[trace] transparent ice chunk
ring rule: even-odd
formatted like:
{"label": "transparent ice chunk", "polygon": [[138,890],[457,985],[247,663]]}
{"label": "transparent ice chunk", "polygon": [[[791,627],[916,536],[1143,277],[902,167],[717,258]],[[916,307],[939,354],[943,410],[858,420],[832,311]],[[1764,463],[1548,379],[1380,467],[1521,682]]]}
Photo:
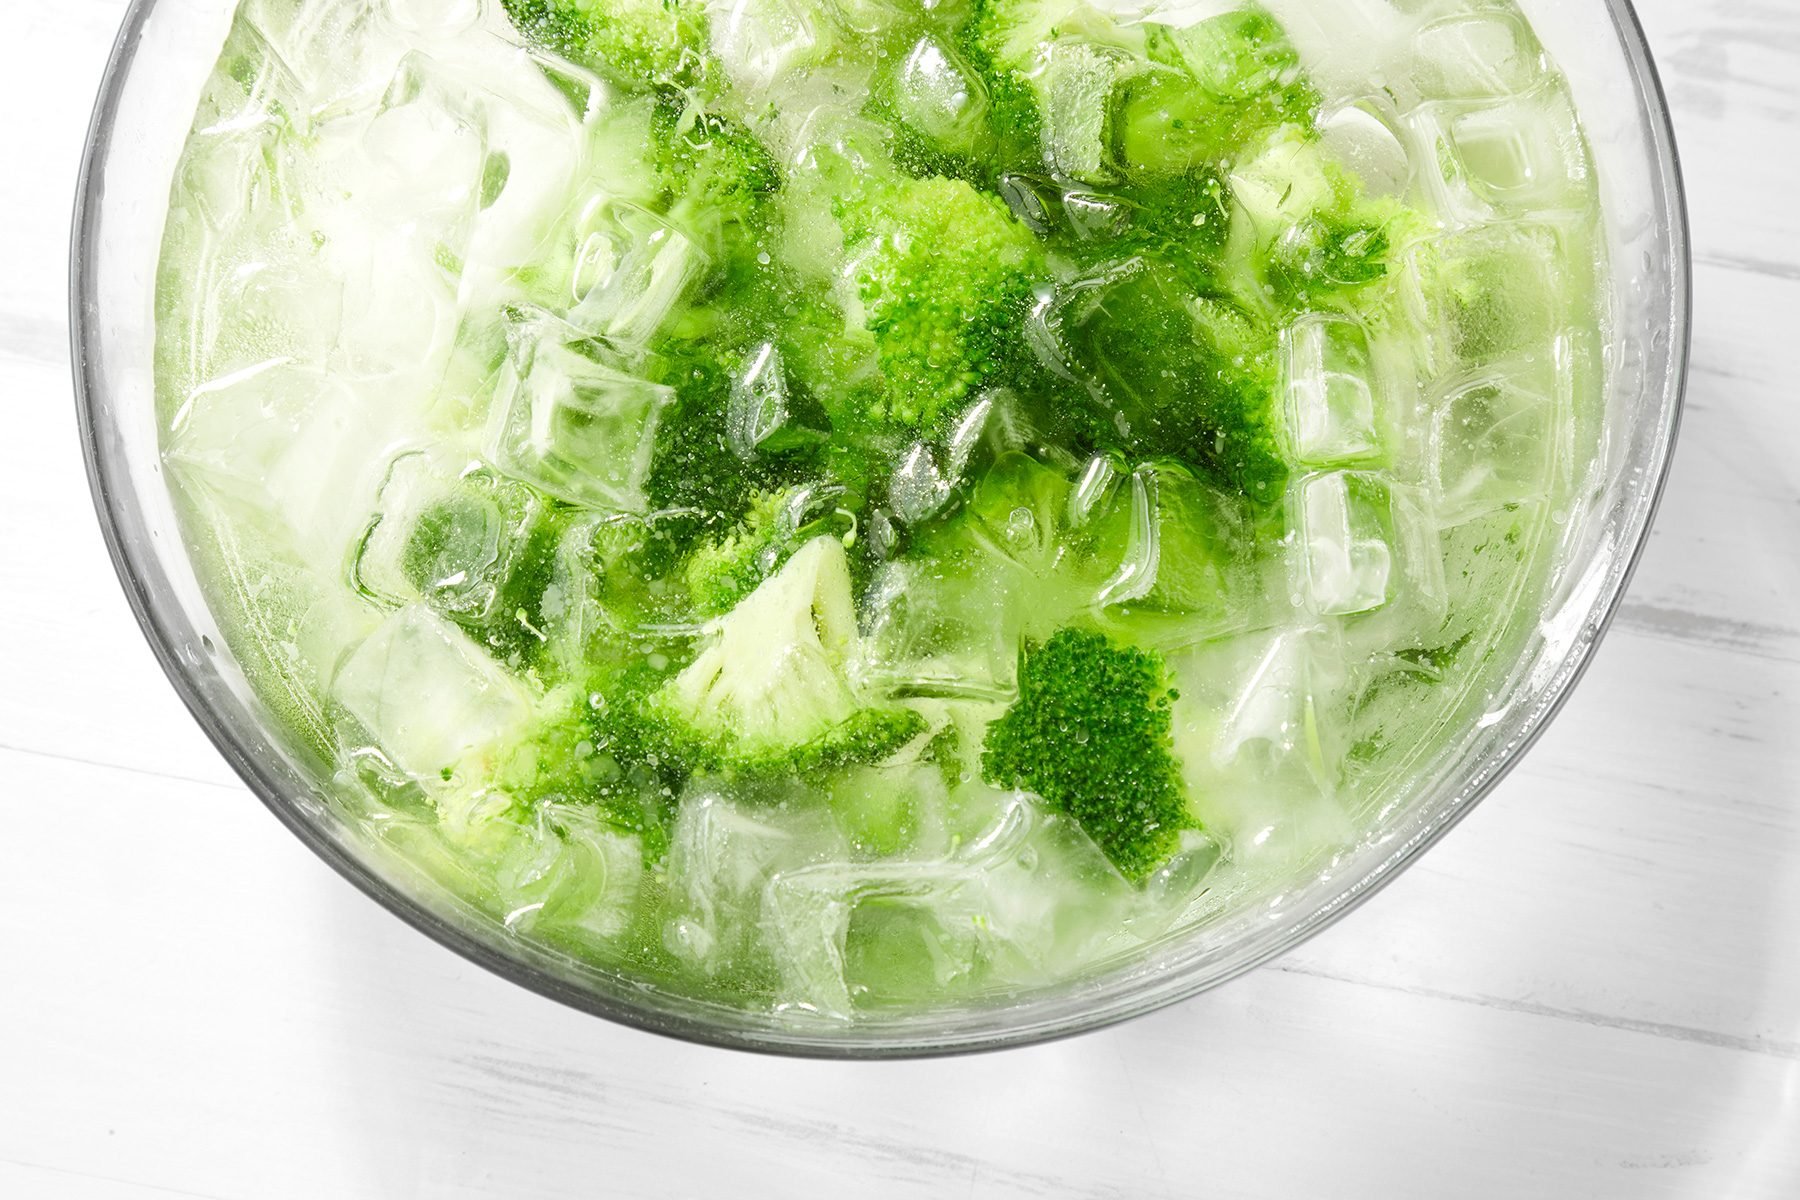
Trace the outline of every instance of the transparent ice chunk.
{"label": "transparent ice chunk", "polygon": [[1576,271],[1585,269],[1567,227],[1546,220],[1479,225],[1414,249],[1408,275],[1409,303],[1430,340],[1428,368],[1441,377],[1510,358],[1548,355],[1558,337],[1570,326],[1576,306]]}
{"label": "transparent ice chunk", "polygon": [[895,110],[902,121],[927,138],[953,151],[971,149],[984,133],[987,96],[978,78],[962,64],[954,53],[933,37],[920,38],[901,62],[895,84]]}
{"label": "transparent ice chunk", "polygon": [[815,854],[840,850],[828,818],[814,811],[785,811],[771,806],[752,810],[713,793],[684,797],[674,829],[667,862],[668,885],[676,914],[664,929],[664,943],[672,954],[707,971],[716,971],[741,956],[761,919],[766,884],[778,871],[799,865]]}
{"label": "transparent ice chunk", "polygon": [[342,380],[316,368],[276,358],[198,386],[171,417],[163,453],[176,482],[202,488],[262,514],[291,535],[298,551],[334,563],[365,521],[379,466],[370,461],[369,447],[384,445],[396,421],[405,417],[403,406],[376,411]]}
{"label": "transparent ice chunk", "polygon": [[1442,561],[1427,508],[1415,489],[1394,483],[1377,473],[1342,470],[1308,475],[1295,482],[1289,500],[1302,610],[1322,616],[1349,616],[1370,613],[1402,602],[1442,607]]}
{"label": "transparent ice chunk", "polygon": [[674,397],[673,389],[632,375],[605,344],[578,336],[556,319],[541,315],[524,321],[514,331],[511,351],[501,373],[488,435],[488,455],[503,471],[569,503],[615,512],[641,512],[646,506],[642,487],[648,474],[661,414]]}
{"label": "transparent ice chunk", "polygon": [[1523,21],[1513,14],[1497,11],[1447,17],[1428,25],[1415,36],[1412,78],[1427,98],[1471,98],[1509,96],[1528,91],[1549,73],[1541,48]]}
{"label": "transparent ice chunk", "polygon": [[982,964],[1014,956],[1028,963],[1042,959],[1059,932],[1047,918],[1054,908],[1052,869],[1043,859],[1056,853],[1055,832],[1026,798],[1009,797],[991,825],[941,860],[830,861],[778,872],[768,880],[763,910],[764,936],[782,969],[791,1007],[838,1019],[848,1018],[863,987],[847,956],[857,922],[879,921],[877,936],[888,943],[911,942],[910,984],[938,989],[950,986]]}
{"label": "transparent ice chunk", "polygon": [[1017,670],[1017,622],[1007,597],[1006,575],[980,569],[950,572],[930,563],[895,561],[883,566],[862,598],[866,630],[854,669],[856,677],[871,689],[898,698],[933,697],[984,700],[1003,699],[1012,693]]}
{"label": "transparent ice chunk", "polygon": [[1560,402],[1555,390],[1544,385],[1555,380],[1553,370],[1515,368],[1460,380],[1437,402],[1431,424],[1430,469],[1437,510],[1445,524],[1455,524],[1507,506],[1541,500],[1551,493],[1559,458]]}
{"label": "transparent ice chunk", "polygon": [[581,250],[584,273],[594,281],[568,316],[572,324],[623,346],[642,347],[659,331],[707,268],[707,256],[687,234],[655,215],[634,205],[619,205],[613,228],[588,239]]}
{"label": "transparent ice chunk", "polygon": [[331,680],[331,694],[369,733],[388,758],[429,790],[451,779],[465,760],[519,729],[532,716],[533,700],[527,689],[462,631],[423,605],[410,605],[392,614],[338,663]]}
{"label": "transparent ice chunk", "polygon": [[367,597],[398,605],[422,599],[436,611],[463,625],[482,626],[502,615],[502,609],[521,607],[517,574],[533,565],[534,543],[548,526],[544,503],[528,488],[500,477],[476,463],[429,451],[411,451],[392,461],[377,497],[377,510],[356,549],[352,569],[353,584]]}
{"label": "transparent ice chunk", "polygon": [[1257,618],[1254,581],[1246,574],[1245,555],[1249,533],[1240,503],[1176,466],[1164,464],[1135,471],[1104,514],[1089,522],[1096,545],[1123,546],[1123,554],[1097,592],[1096,602],[1103,623],[1130,628],[1140,638],[1168,650],[1250,628]]}
{"label": "transparent ice chunk", "polygon": [[1378,398],[1383,394],[1367,330],[1353,317],[1313,312],[1285,330],[1281,340],[1282,427],[1290,456],[1298,463],[1315,466],[1343,465],[1375,458],[1381,455],[1382,442],[1378,427]]}
{"label": "transparent ice chunk", "polygon": [[1322,144],[1334,159],[1358,178],[1370,195],[1398,197],[1408,193],[1413,183],[1413,165],[1403,137],[1397,130],[1400,124],[1383,101],[1365,100],[1343,105],[1320,114],[1317,128]]}
{"label": "transparent ice chunk", "polygon": [[713,51],[733,84],[752,97],[764,97],[811,56],[820,44],[820,32],[815,22],[815,10],[796,5],[789,0],[710,0],[707,6]]}
{"label": "transparent ice chunk", "polygon": [[521,932],[572,934],[606,940],[623,933],[631,921],[644,874],[639,838],[607,827],[588,806],[548,800],[525,818],[495,866],[495,884],[506,928]]}
{"label": "transparent ice chunk", "polygon": [[306,88],[281,52],[271,44],[255,21],[240,15],[229,30],[218,65],[204,84],[195,124],[195,133],[203,138],[273,129],[304,128]]}
{"label": "transparent ice chunk", "polygon": [[1043,124],[1042,135],[1046,162],[1060,175],[1086,183],[1106,183],[1116,178],[1107,143],[1109,116],[1115,90],[1125,66],[1117,55],[1098,47],[1071,39],[1051,42],[1036,82],[1041,102]]}
{"label": "transparent ice chunk", "polygon": [[1583,207],[1587,168],[1579,129],[1569,97],[1560,86],[1547,85],[1527,94],[1493,101],[1433,103],[1418,110],[1411,117],[1422,162],[1436,164],[1434,184],[1444,210],[1468,224],[1511,213],[1575,211]]}
{"label": "transparent ice chunk", "polygon": [[1249,657],[1236,677],[1213,752],[1215,761],[1225,765],[1234,761],[1251,746],[1260,745],[1276,755],[1302,754],[1320,774],[1326,769],[1320,747],[1321,701],[1343,684],[1342,652],[1325,629],[1301,626],[1274,631],[1262,642],[1248,648]]}
{"label": "transparent ice chunk", "polygon": [[1132,206],[1120,198],[1084,189],[1070,189],[1063,192],[1061,198],[1061,209],[1065,222],[1078,238],[1085,241],[1097,241],[1117,238],[1129,229],[1133,218]]}
{"label": "transparent ice chunk", "polygon": [[467,31],[483,18],[484,0],[381,0],[382,12],[393,26],[406,33],[436,38],[448,38]]}

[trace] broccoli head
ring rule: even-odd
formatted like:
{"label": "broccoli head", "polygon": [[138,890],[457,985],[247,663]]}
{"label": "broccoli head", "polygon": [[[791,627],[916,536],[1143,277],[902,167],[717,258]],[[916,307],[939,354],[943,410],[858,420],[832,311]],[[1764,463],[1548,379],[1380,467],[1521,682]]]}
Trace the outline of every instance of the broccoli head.
{"label": "broccoli head", "polygon": [[520,33],[555,54],[596,71],[622,87],[640,89],[650,85],[679,88],[695,85],[703,70],[703,60],[694,48],[707,45],[703,7],[694,0],[501,0],[506,13]]}
{"label": "broccoli head", "polygon": [[729,774],[801,773],[822,768],[882,761],[925,730],[923,718],[910,710],[869,708],[862,704],[846,673],[857,633],[848,560],[841,540],[820,535],[799,548],[779,571],[759,585],[730,612],[708,624],[696,659],[653,695],[649,711],[675,732],[674,741],[701,770]]}
{"label": "broccoli head", "polygon": [[1113,643],[1102,635],[1065,628],[1040,645],[1027,645],[1021,658],[1018,702],[987,729],[982,759],[983,776],[994,786],[1023,788],[1037,794],[1049,809],[1070,816],[1126,878],[1141,882],[1178,851],[1182,832],[1198,826],[1188,807],[1172,742],[1171,705],[1176,698],[1159,655]]}
{"label": "broccoli head", "polygon": [[724,536],[700,544],[691,551],[684,568],[684,578],[695,613],[710,619],[729,611],[773,574],[800,545],[822,535],[845,536],[854,528],[854,518],[835,505],[843,490],[835,487],[799,486],[756,496],[741,522]]}
{"label": "broccoli head", "polygon": [[1069,285],[1047,314],[1050,341],[1068,359],[1065,367],[1085,383],[1087,395],[1070,413],[1077,437],[1100,450],[1118,452],[1130,459],[1176,459],[1260,504],[1277,500],[1288,472],[1273,431],[1275,334],[1222,298],[1197,296],[1175,268],[1136,256]]}
{"label": "broccoli head", "polygon": [[997,199],[960,180],[935,177],[882,184],[840,204],[839,210],[866,325],[874,337],[885,385],[870,417],[876,426],[922,432],[931,432],[985,386],[1007,380],[1016,368],[1023,324],[1046,268],[1043,250],[1032,233]]}

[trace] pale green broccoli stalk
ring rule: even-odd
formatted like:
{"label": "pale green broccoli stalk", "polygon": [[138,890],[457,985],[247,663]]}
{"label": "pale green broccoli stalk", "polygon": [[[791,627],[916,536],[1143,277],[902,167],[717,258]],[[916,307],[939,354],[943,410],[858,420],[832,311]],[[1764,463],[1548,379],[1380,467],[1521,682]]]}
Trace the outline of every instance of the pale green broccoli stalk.
{"label": "pale green broccoli stalk", "polygon": [[1047,272],[1043,250],[1032,233],[997,199],[958,179],[903,179],[841,202],[838,213],[852,254],[854,282],[863,307],[864,323],[875,339],[885,386],[873,412],[865,414],[876,427],[929,433],[955,414],[984,387],[1008,379],[1022,364],[1019,350],[1025,317]]}
{"label": "pale green broccoli stalk", "polygon": [[925,731],[924,719],[909,710],[870,709],[863,704],[848,679],[846,670],[857,635],[847,555],[840,540],[826,535],[807,542],[781,568],[730,611],[707,626],[698,656],[650,698],[650,712],[666,721],[702,768],[730,774],[765,774],[880,761]]}
{"label": "pale green broccoli stalk", "polygon": [[501,0],[515,27],[531,40],[565,59],[596,71],[623,88],[638,90],[654,87],[684,88],[696,84],[703,73],[705,62],[698,48],[708,44],[703,6],[695,0]]}
{"label": "pale green broccoli stalk", "polygon": [[1018,702],[988,728],[982,758],[983,776],[994,786],[1022,788],[1036,794],[1050,810],[1070,816],[1126,878],[1141,882],[1179,851],[1182,831],[1198,827],[1188,805],[1172,743],[1171,705],[1176,698],[1160,655],[1117,644],[1098,634],[1064,629],[1039,646],[1027,645],[1021,659]]}

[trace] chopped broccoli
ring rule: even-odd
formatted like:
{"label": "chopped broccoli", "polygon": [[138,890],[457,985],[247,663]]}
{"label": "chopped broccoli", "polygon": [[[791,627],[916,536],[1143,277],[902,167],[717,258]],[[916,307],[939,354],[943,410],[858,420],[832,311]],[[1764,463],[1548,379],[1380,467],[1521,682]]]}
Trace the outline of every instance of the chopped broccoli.
{"label": "chopped broccoli", "polygon": [[1080,437],[1097,449],[1120,452],[1130,459],[1167,458],[1180,460],[1261,504],[1275,501],[1288,473],[1273,430],[1274,332],[1257,328],[1226,301],[1196,296],[1178,272],[1163,263],[1137,256],[1068,286],[1050,315],[1057,344],[1086,386],[1087,396],[1071,415]]}
{"label": "chopped broccoli", "polygon": [[697,658],[656,693],[649,709],[673,729],[704,768],[730,774],[769,774],[881,761],[925,730],[923,718],[907,710],[870,709],[861,704],[845,673],[857,633],[847,556],[840,540],[823,535],[804,544],[783,567],[726,614],[710,623]]}
{"label": "chopped broccoli", "polygon": [[936,177],[919,180],[908,179],[843,200],[839,214],[853,257],[854,280],[863,306],[866,325],[875,338],[885,385],[870,417],[875,425],[929,433],[987,384],[1004,381],[1017,366],[1024,318],[1047,271],[1041,245],[1000,201],[962,181]]}
{"label": "chopped broccoli", "polygon": [[1159,655],[1113,643],[1102,635],[1065,628],[1040,645],[1027,645],[1020,664],[1020,695],[1016,704],[988,728],[982,758],[983,777],[996,786],[1024,788],[1037,794],[1050,809],[1071,816],[1126,878],[1141,882],[1178,850],[1182,831],[1197,827],[1188,807],[1172,742],[1171,706],[1175,696]]}
{"label": "chopped broccoli", "polygon": [[638,90],[648,86],[682,88],[696,85],[704,69],[704,60],[695,48],[707,45],[703,7],[692,0],[501,0],[509,18],[523,34],[554,53],[599,72],[619,86]]}
{"label": "chopped broccoli", "polygon": [[841,488],[802,486],[757,495],[740,523],[725,536],[700,544],[690,553],[683,576],[696,614],[713,618],[730,610],[773,574],[799,546],[819,535],[846,536],[854,528],[854,519],[835,505],[843,493]]}

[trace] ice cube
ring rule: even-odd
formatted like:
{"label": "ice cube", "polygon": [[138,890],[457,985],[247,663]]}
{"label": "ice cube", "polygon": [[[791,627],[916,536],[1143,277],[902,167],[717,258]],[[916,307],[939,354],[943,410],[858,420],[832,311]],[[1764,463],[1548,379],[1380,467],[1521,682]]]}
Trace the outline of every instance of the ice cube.
{"label": "ice cube", "polygon": [[746,460],[760,452],[780,452],[824,440],[828,423],[823,414],[792,387],[780,351],[772,342],[756,347],[732,380],[727,406],[726,435],[731,448]]}
{"label": "ice cube", "polygon": [[1100,587],[1095,601],[1104,624],[1130,629],[1139,638],[1168,650],[1247,629],[1257,621],[1256,586],[1244,567],[1249,534],[1241,502],[1205,484],[1182,468],[1163,464],[1135,471],[1108,511],[1091,520],[1092,540],[1097,546],[1124,547],[1122,556]]}
{"label": "ice cube", "polygon": [[1402,603],[1441,610],[1443,599],[1442,560],[1425,502],[1415,489],[1395,483],[1378,473],[1341,470],[1308,475],[1294,482],[1288,504],[1296,553],[1300,601],[1303,611],[1323,616],[1350,616],[1369,613]]}
{"label": "ice cube", "polygon": [[1047,163],[1060,175],[1089,184],[1106,183],[1116,178],[1106,137],[1115,88],[1128,66],[1119,56],[1103,48],[1070,39],[1050,42],[1036,85],[1042,102],[1043,146]]}
{"label": "ice cube", "polygon": [[1568,227],[1548,220],[1483,224],[1419,247],[1412,252],[1406,285],[1416,320],[1429,336],[1428,368],[1440,377],[1511,358],[1549,355],[1558,336],[1571,324],[1581,272],[1588,270]]}
{"label": "ice cube", "polygon": [[1321,313],[1308,314],[1282,333],[1281,346],[1282,427],[1290,456],[1298,463],[1314,466],[1344,465],[1379,457],[1383,447],[1378,428],[1378,397],[1384,398],[1367,332],[1355,317]]}
{"label": "ice cube", "polygon": [[861,639],[854,674],[867,687],[897,698],[934,697],[992,700],[1010,697],[1016,680],[1018,623],[1007,591],[1024,580],[990,569],[947,570],[941,563],[894,561],[883,566],[864,595],[866,635]]}
{"label": "ice cube", "polygon": [[389,467],[377,499],[377,511],[355,551],[352,573],[353,584],[367,597],[398,605],[421,599],[438,612],[465,626],[482,627],[536,605],[535,598],[520,595],[521,573],[537,569],[537,543],[547,537],[550,526],[545,504],[527,487],[498,477],[478,464],[448,454],[417,450],[399,456]]}
{"label": "ice cube", "polygon": [[894,107],[901,120],[926,138],[950,150],[961,151],[972,149],[985,134],[984,124],[988,101],[980,82],[941,41],[930,36],[918,40],[902,61],[896,77]]}
{"label": "ice cube", "polygon": [[[617,206],[615,227],[602,235],[608,243],[603,247],[591,240],[583,248],[588,270],[595,282],[569,314],[570,323],[622,346],[643,347],[656,334],[707,268],[707,256],[686,233],[646,210],[627,204]],[[609,272],[598,269],[603,261],[613,264]]]}
{"label": "ice cube", "polygon": [[790,0],[709,0],[707,6],[713,51],[732,83],[753,99],[765,97],[776,84],[793,75],[821,44],[813,9],[796,5]]}
{"label": "ice cube", "polygon": [[1133,215],[1132,206],[1122,199],[1097,192],[1080,189],[1071,189],[1062,193],[1061,206],[1064,219],[1076,237],[1084,241],[1099,241],[1118,237],[1130,227]]}
{"label": "ice cube", "polygon": [[[783,1006],[841,1020],[852,1016],[860,1001],[937,997],[982,973],[988,981],[1041,982],[1055,964],[1096,952],[1099,945],[1121,938],[1121,919],[1137,896],[1085,836],[1064,818],[1046,814],[1028,796],[971,785],[960,789],[951,807],[965,807],[970,836],[952,840],[943,854],[862,862],[826,861],[777,872],[768,882],[763,909],[763,935],[784,977]],[[1075,912],[1057,899],[1071,887],[1082,886],[1087,903]]]}
{"label": "ice cube", "polygon": [[[883,862],[879,863],[827,863],[778,874],[769,882],[764,908],[765,937],[781,967],[787,992],[793,997],[785,1006],[847,1020],[853,1013],[852,981],[847,976],[845,958],[853,920],[865,909],[906,909],[913,935],[922,939],[940,989],[974,968],[985,884],[977,869],[954,863]],[[882,930],[887,939],[896,941],[896,929]]]}
{"label": "ice cube", "polygon": [[1569,97],[1559,86],[1547,85],[1524,95],[1489,101],[1448,101],[1425,105],[1410,116],[1421,162],[1436,164],[1432,182],[1443,210],[1465,223],[1477,223],[1520,212],[1579,211],[1584,205],[1587,168],[1579,129]]}
{"label": "ice cube", "polygon": [[1427,26],[1416,35],[1411,80],[1427,98],[1473,98],[1507,96],[1526,92],[1549,74],[1541,48],[1523,21],[1512,13],[1496,11],[1444,18]]}
{"label": "ice cube", "polygon": [[1431,426],[1430,469],[1438,514],[1447,526],[1508,506],[1542,500],[1552,491],[1559,459],[1562,404],[1554,385],[1558,373],[1539,368],[1517,367],[1458,380],[1436,404]]}
{"label": "ice cube", "polygon": [[675,913],[664,930],[664,943],[671,953],[707,971],[720,970],[743,953],[756,928],[763,909],[765,884],[780,870],[798,865],[814,855],[842,850],[827,816],[816,811],[787,811],[771,806],[752,810],[709,792],[683,798],[667,858],[667,884]]}
{"label": "ice cube", "polygon": [[343,98],[376,82],[405,46],[399,39],[375,35],[380,15],[372,0],[246,0],[239,12],[238,21],[251,24],[304,76],[306,87],[316,105]]}
{"label": "ice cube", "polygon": [[306,120],[306,88],[282,53],[270,42],[256,22],[241,14],[231,25],[218,64],[204,85],[195,122],[195,134],[204,138],[269,129],[304,129]]}
{"label": "ice cube", "polygon": [[375,410],[343,381],[319,369],[282,358],[271,360],[199,385],[171,417],[164,452],[173,479],[185,486],[196,485],[258,513],[293,539],[297,550],[322,562],[336,562],[366,518],[379,467],[369,448],[383,446],[405,414],[404,406]]}
{"label": "ice cube", "polygon": [[471,757],[521,728],[533,713],[533,698],[527,689],[468,636],[424,605],[410,605],[392,614],[338,664],[331,679],[331,694],[367,731],[388,758],[430,791],[450,780]]}
{"label": "ice cube", "polygon": [[512,349],[502,370],[488,433],[488,456],[504,471],[566,502],[613,512],[642,512],[646,504],[642,488],[649,471],[660,414],[674,399],[674,389],[634,376],[603,343],[583,338],[549,315],[537,314],[514,329]]}
{"label": "ice cube", "polygon": [[1322,112],[1317,122],[1317,129],[1323,146],[1337,162],[1356,176],[1372,196],[1401,197],[1411,190],[1414,172],[1406,142],[1398,131],[1400,123],[1385,100],[1366,99]]}
{"label": "ice cube", "polygon": [[1302,754],[1320,774],[1324,769],[1319,741],[1322,703],[1343,684],[1342,648],[1324,627],[1297,626],[1273,631],[1263,640],[1245,648],[1249,656],[1237,675],[1213,752],[1215,763],[1233,763],[1249,746],[1259,744],[1278,755]]}
{"label": "ice cube", "polygon": [[644,873],[639,838],[607,827],[589,807],[569,802],[545,801],[523,820],[495,867],[495,883],[504,924],[513,931],[570,934],[608,940],[623,932],[630,924]]}
{"label": "ice cube", "polygon": [[467,31],[480,21],[483,15],[483,0],[382,0],[382,11],[392,25],[405,33],[435,38],[448,38]]}

